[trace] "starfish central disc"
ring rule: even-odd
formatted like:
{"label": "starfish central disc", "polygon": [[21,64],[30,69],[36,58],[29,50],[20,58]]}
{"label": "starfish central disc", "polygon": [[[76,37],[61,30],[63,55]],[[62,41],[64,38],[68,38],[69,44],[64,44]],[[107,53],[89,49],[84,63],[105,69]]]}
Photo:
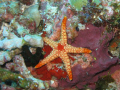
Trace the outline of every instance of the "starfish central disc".
{"label": "starfish central disc", "polygon": [[56,48],[60,51],[63,51],[64,50],[64,46],[59,43],[58,42],[58,47]]}

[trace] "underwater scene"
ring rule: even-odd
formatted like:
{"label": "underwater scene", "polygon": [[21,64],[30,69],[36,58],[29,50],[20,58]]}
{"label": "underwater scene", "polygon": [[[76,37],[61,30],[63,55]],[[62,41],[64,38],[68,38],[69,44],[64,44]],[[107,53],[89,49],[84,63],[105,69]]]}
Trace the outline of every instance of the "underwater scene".
{"label": "underwater scene", "polygon": [[120,90],[120,0],[0,0],[0,90]]}

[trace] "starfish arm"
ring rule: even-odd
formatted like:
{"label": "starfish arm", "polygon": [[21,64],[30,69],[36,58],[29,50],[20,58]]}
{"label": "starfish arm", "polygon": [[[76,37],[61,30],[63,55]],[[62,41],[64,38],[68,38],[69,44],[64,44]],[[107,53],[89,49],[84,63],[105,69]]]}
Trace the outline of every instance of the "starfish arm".
{"label": "starfish arm", "polygon": [[67,38],[66,29],[66,25],[67,17],[65,16],[62,22],[61,29],[61,42],[60,40],[61,44],[66,44],[67,42]]}
{"label": "starfish arm", "polygon": [[53,47],[51,48],[57,47],[57,42],[54,41],[46,37],[43,37],[44,42],[46,42],[49,46]]}
{"label": "starfish arm", "polygon": [[65,49],[66,47],[66,52],[71,53],[90,53],[93,52],[89,49],[80,47],[74,47],[70,45],[66,45]]}
{"label": "starfish arm", "polygon": [[47,57],[38,63],[35,67],[35,68],[39,68],[44,65],[48,63],[58,57],[57,50],[53,50]]}
{"label": "starfish arm", "polygon": [[65,66],[67,74],[68,74],[69,80],[72,80],[72,73],[71,69],[70,62],[69,58],[66,52],[61,52],[60,57],[62,60]]}

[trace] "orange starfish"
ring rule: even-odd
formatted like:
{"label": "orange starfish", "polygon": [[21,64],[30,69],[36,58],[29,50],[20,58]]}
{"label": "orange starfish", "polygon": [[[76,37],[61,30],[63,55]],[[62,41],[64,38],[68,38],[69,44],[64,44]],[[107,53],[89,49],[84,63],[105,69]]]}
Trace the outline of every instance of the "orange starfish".
{"label": "orange starfish", "polygon": [[67,44],[67,40],[66,29],[66,25],[67,17],[65,16],[62,22],[61,29],[61,38],[59,42],[56,42],[46,37],[43,37],[44,42],[45,42],[53,48],[53,51],[44,59],[38,63],[35,67],[36,68],[38,68],[48,63],[58,57],[60,57],[62,60],[64,64],[68,75],[70,80],[72,80],[72,74],[70,62],[69,58],[67,54],[68,53],[91,53],[91,50],[90,50],[86,48],[78,47],[74,47],[70,45]]}

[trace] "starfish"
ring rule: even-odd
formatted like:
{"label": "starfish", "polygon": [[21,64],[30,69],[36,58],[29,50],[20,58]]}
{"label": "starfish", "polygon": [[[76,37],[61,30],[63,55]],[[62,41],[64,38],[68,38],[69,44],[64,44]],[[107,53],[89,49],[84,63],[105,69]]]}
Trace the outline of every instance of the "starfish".
{"label": "starfish", "polygon": [[67,73],[70,81],[71,79],[72,81],[73,76],[72,78],[72,72],[69,58],[67,54],[68,53],[91,53],[91,50],[90,50],[86,48],[78,47],[74,47],[68,44],[67,45],[67,40],[66,27],[66,23],[67,19],[66,15],[63,19],[61,27],[61,38],[59,42],[56,42],[46,37],[43,37],[43,41],[47,43],[47,44],[53,48],[52,52],[45,58],[36,65],[35,68],[39,68],[55,59],[55,58],[59,57],[61,58],[63,62]]}

